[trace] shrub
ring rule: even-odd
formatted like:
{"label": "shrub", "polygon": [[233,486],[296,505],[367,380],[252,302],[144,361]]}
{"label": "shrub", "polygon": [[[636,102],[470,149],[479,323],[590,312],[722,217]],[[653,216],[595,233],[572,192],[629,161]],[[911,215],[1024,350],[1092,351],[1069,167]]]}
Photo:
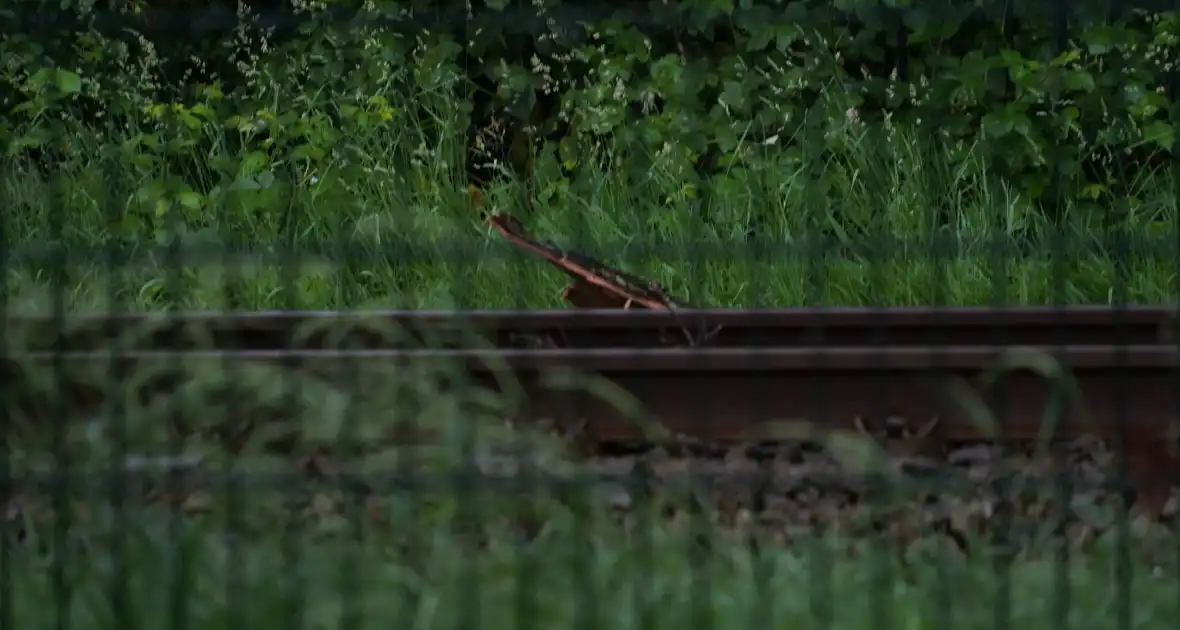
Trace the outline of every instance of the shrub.
{"label": "shrub", "polygon": [[[784,241],[782,212],[793,212],[792,229],[844,247],[883,232],[896,236],[898,214],[874,208],[905,190],[928,231],[951,231],[969,222],[1020,239],[1023,252],[1052,230],[1096,229],[1159,234],[1174,201],[1161,191],[1175,140],[1172,94],[1178,52],[1176,13],[1070,6],[1068,39],[1054,14],[986,5],[879,3],[863,0],[730,3],[686,2],[671,8],[541,2],[525,7],[496,3],[471,8],[428,3],[308,3],[187,7],[134,2],[113,13],[81,3],[60,8],[52,29],[41,23],[3,40],[5,112],[0,131],[9,151],[3,175],[9,188],[5,232],[21,242],[96,247],[114,239],[126,248],[185,239],[224,248],[283,247],[374,237],[399,239],[402,254],[365,254],[402,267],[414,246],[439,260],[435,240],[472,238],[477,217],[462,191],[468,181],[480,184],[489,200],[543,220],[560,208],[571,231],[598,202],[636,208],[650,227],[675,221],[727,239]],[[999,211],[980,223],[967,217],[999,196],[1028,214],[1016,221]],[[345,275],[372,289],[373,277],[355,260]],[[412,279],[380,279],[382,291],[403,291]]]}

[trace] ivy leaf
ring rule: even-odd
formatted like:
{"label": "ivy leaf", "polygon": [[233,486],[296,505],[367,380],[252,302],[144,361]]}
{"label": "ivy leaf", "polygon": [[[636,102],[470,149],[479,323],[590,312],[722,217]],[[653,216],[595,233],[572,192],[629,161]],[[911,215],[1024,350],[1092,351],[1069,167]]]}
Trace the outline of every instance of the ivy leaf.
{"label": "ivy leaf", "polygon": [[1143,127],[1143,141],[1157,144],[1160,148],[1166,151],[1170,151],[1174,148],[1175,136],[1173,125],[1168,122],[1162,121],[1153,121]]}
{"label": "ivy leaf", "polygon": [[204,202],[203,198],[199,193],[192,191],[183,191],[176,197],[182,207],[188,210],[200,210]]}
{"label": "ivy leaf", "polygon": [[55,83],[59,91],[65,94],[75,94],[81,91],[81,79],[79,75],[73,72],[67,70],[57,69],[55,73]]}
{"label": "ivy leaf", "polygon": [[1065,88],[1069,91],[1074,92],[1089,93],[1094,91],[1096,87],[1096,83],[1092,75],[1088,72],[1080,70],[1066,73],[1063,78]]}
{"label": "ivy leaf", "polygon": [[1011,132],[1013,127],[1013,123],[1012,118],[994,113],[990,113],[983,116],[981,123],[982,128],[986,135],[992,138],[1000,138]]}

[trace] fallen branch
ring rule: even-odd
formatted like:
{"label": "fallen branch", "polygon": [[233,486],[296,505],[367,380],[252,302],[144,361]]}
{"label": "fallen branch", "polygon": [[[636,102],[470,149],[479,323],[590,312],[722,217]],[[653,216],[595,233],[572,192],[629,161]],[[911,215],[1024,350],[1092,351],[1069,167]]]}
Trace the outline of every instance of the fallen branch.
{"label": "fallen branch", "polygon": [[[685,302],[673,297],[659,283],[641,278],[605,264],[579,252],[564,250],[538,240],[527,233],[520,221],[508,214],[498,213],[489,216],[488,223],[511,243],[544,259],[568,275],[572,281],[562,292],[562,298],[577,308],[665,309],[674,312],[678,309],[690,308]],[[701,345],[718,332],[720,327],[695,334],[680,326],[689,346]]]}

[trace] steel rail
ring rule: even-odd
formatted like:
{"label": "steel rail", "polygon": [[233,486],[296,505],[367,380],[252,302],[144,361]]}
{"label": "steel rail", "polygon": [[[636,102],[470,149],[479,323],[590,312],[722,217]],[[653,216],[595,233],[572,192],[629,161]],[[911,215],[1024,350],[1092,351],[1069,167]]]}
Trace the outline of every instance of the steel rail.
{"label": "steel rail", "polygon": [[[1003,348],[984,346],[841,347],[837,348],[703,348],[483,350],[238,350],[29,353],[9,355],[10,361],[66,366],[89,362],[104,369],[115,367],[112,377],[143,362],[218,361],[230,372],[245,361],[273,362],[333,378],[349,379],[367,365],[464,366],[474,385],[517,395],[514,420],[552,423],[566,427],[580,427],[586,438],[598,443],[648,440],[644,421],[654,421],[671,432],[715,443],[750,441],[764,423],[779,420],[806,420],[830,428],[910,431],[938,419],[938,440],[971,441],[987,439],[952,383],[968,384],[998,417],[1006,440],[1036,440],[1056,398],[1068,392],[1057,382],[1026,370],[1004,374],[987,386],[978,378],[1006,355]],[[1089,434],[1113,439],[1128,434],[1163,436],[1180,409],[1180,351],[1166,345],[1026,347],[1020,349],[1053,355],[1069,371],[1083,400],[1061,398],[1062,414],[1055,437],[1065,440]],[[617,398],[598,396],[594,383],[610,382]],[[900,420],[892,430],[886,424]]]}
{"label": "steel rail", "polygon": [[[54,335],[54,320],[7,321],[23,352],[9,348],[0,364],[0,379],[35,362],[58,368],[90,364],[116,382],[138,363],[214,360],[229,372],[246,361],[272,362],[338,379],[355,379],[364,364],[460,367],[468,373],[470,384],[440,378],[441,387],[484,387],[506,395],[505,421],[544,424],[577,433],[590,444],[667,441],[726,444],[782,440],[770,429],[782,421],[811,423],[822,430],[851,429],[867,433],[903,456],[945,453],[950,443],[992,439],[1023,442],[1049,437],[1064,441],[1092,435],[1122,444],[1138,504],[1150,515],[1162,515],[1178,471],[1175,424],[1180,406],[1180,364],[1172,308],[1025,309],[843,309],[823,311],[587,311],[440,313],[281,313],[103,317],[70,321],[70,335]],[[988,382],[982,378],[1015,347],[1051,355],[1072,375],[1074,389],[1030,370],[1005,373]],[[687,328],[710,329],[709,347],[681,347]],[[993,416],[1000,426],[999,437],[978,423],[979,413]],[[389,330],[410,331],[400,343],[389,343]],[[1055,431],[1046,435],[1046,419],[1055,419]]]}
{"label": "steel rail", "polygon": [[567,348],[647,348],[685,345],[685,331],[710,333],[702,345],[720,348],[904,346],[969,345],[1027,345],[1050,346],[1175,344],[1175,307],[974,308],[812,309],[572,310],[451,312],[447,311],[197,313],[85,315],[68,318],[67,331],[57,336],[63,323],[47,317],[9,317],[4,325],[43,348],[94,349],[106,346],[114,339],[136,339],[136,347],[191,347],[198,336],[216,348],[270,350],[333,348],[398,349],[428,346],[459,349],[482,345],[498,348],[562,347]]}

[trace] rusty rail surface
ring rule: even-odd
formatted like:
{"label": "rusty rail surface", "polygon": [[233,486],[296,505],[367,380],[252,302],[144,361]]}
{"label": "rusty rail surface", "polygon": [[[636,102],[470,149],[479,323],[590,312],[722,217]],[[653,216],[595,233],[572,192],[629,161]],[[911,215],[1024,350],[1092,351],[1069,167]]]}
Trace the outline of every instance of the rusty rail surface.
{"label": "rusty rail surface", "polygon": [[[225,360],[228,369],[243,361],[275,362],[346,380],[361,363],[463,362],[475,385],[516,394],[511,421],[546,423],[574,432],[594,444],[650,441],[642,420],[655,421],[671,434],[714,444],[750,443],[767,422],[802,419],[824,427],[862,431],[908,453],[944,450],[951,443],[986,439],[962,402],[962,389],[972,391],[1000,420],[1003,440],[1023,442],[1041,437],[1045,419],[1061,407],[1055,438],[1068,441],[1089,434],[1128,445],[1130,473],[1153,511],[1161,510],[1178,471],[1174,424],[1180,409],[1180,353],[1172,335],[1173,308],[1079,309],[1022,308],[1018,309],[841,309],[821,311],[645,310],[517,312],[336,314],[332,313],[184,314],[156,324],[156,332],[116,352],[109,352],[111,338],[145,322],[133,316],[96,318],[78,334],[62,337],[53,352],[35,345],[27,352],[8,350],[8,363],[30,361],[65,365],[94,361],[117,372],[138,362],[183,357]],[[1005,374],[991,384],[980,379],[1007,351],[1018,347],[1054,355],[1072,375],[1082,399],[1066,396],[1059,383],[1027,371]],[[370,331],[374,323],[417,331],[413,339],[394,345]],[[186,349],[182,341],[186,325],[210,331],[213,347]],[[714,329],[706,347],[691,347],[676,331]],[[593,393],[588,384],[596,377],[610,383],[614,398]],[[50,330],[51,320],[24,320],[22,326]],[[299,341],[297,331],[310,327],[322,330]],[[442,339],[446,342],[427,349],[421,344]]]}
{"label": "rusty rail surface", "polygon": [[[1025,370],[1001,375],[993,385],[980,382],[979,376],[1003,357],[1004,348],[977,346],[798,348],[717,348],[474,350],[211,350],[183,352],[184,359],[224,360],[227,371],[244,361],[272,362],[346,379],[360,364],[464,363],[474,385],[502,391],[504,381],[520,385],[519,420],[550,421],[565,426],[583,426],[586,437],[597,442],[641,441],[644,437],[636,423],[636,412],[676,433],[716,442],[747,441],[760,423],[786,419],[807,419],[835,429],[900,423],[915,428],[938,418],[940,438],[959,442],[985,439],[954,391],[952,382],[970,385],[1001,421],[1005,440],[1036,440],[1054,396],[1062,396],[1063,412],[1056,437],[1070,440],[1085,434],[1119,438],[1120,431],[1158,433],[1169,429],[1180,408],[1180,353],[1165,345],[1101,346],[1074,345],[1059,347],[1026,346],[1020,348],[1052,355],[1069,369],[1083,400],[1069,400],[1065,389],[1057,382]],[[115,354],[83,352],[12,354],[11,359],[65,365],[84,362],[130,369],[135,363],[174,360],[179,353],[167,351],[132,351]],[[599,396],[589,386],[598,376],[625,391],[625,400]]]}
{"label": "rusty rail surface", "polygon": [[1038,345],[1046,346],[1175,344],[1176,309],[1171,307],[975,308],[899,308],[630,310],[612,309],[517,311],[397,311],[362,313],[302,312],[120,314],[73,317],[58,343],[56,333],[63,325],[51,318],[9,317],[5,326],[37,339],[43,349],[99,349],[120,338],[135,338],[137,347],[180,349],[193,346],[196,331],[218,349],[280,350],[337,348],[400,349],[424,347],[460,349],[484,345],[495,348],[651,348],[686,345],[725,348],[901,346],[969,345],[974,346]]}

